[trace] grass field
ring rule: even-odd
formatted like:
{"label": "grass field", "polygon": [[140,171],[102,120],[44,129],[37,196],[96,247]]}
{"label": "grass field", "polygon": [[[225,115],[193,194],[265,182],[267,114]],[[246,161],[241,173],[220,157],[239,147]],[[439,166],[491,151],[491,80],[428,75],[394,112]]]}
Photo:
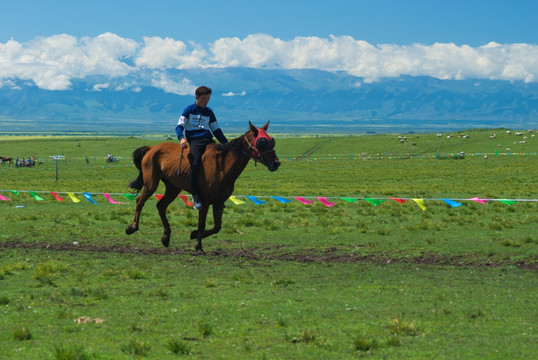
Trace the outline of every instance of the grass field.
{"label": "grass field", "polygon": [[[8,201],[0,201],[0,359],[119,359],[130,358],[171,359],[185,357],[205,359],[350,359],[354,358],[529,359],[537,352],[537,202],[520,200],[510,205],[493,200],[483,204],[465,199],[538,199],[538,141],[527,132],[525,141],[504,129],[468,131],[469,139],[431,134],[408,135],[409,140],[401,144],[395,135],[293,138],[277,138],[277,151],[283,164],[275,174],[251,163],[236,183],[235,193],[245,204],[227,203],[222,232],[205,240],[206,256],[192,256],[193,243],[187,238],[196,225],[197,213],[178,199],[168,210],[172,231],[171,247],[165,250],[159,242],[163,230],[152,199],[142,213],[140,231],[128,237],[123,231],[134,215],[134,203],[119,195],[130,191],[125,186],[137,173],[128,156],[137,146],[159,143],[159,139],[82,137],[5,140],[0,143],[0,156],[35,156],[45,163],[33,168],[0,167],[0,190],[18,190],[0,192]],[[401,204],[388,198],[424,199],[425,212],[412,200]],[[67,160],[59,162],[57,182],[55,164],[48,155],[64,155]],[[463,205],[452,209],[440,198],[458,199]],[[101,194],[110,192],[122,204],[112,205]],[[105,162],[107,152],[121,159],[110,167]],[[326,197],[337,205],[327,208],[314,197]],[[240,196],[256,196],[265,202],[260,206]],[[307,206],[293,199],[298,195],[315,201]],[[83,201],[74,204],[64,192],[73,192]],[[97,204],[87,202],[81,192],[93,193]],[[268,196],[281,196],[293,200],[285,205]],[[384,199],[377,207],[363,198]],[[455,160],[450,155],[464,151],[465,159]],[[50,193],[56,191],[65,199],[58,203]],[[45,200],[37,201],[27,191],[34,191]],[[342,197],[359,198],[352,204]]]}

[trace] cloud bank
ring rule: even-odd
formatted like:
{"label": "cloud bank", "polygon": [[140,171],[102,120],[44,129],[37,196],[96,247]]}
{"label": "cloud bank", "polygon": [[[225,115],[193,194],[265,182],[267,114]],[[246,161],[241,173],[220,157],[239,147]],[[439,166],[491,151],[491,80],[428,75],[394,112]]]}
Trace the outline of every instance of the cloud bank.
{"label": "cloud bank", "polygon": [[[538,82],[538,46],[533,44],[501,44],[493,42],[479,47],[446,43],[401,45],[389,44],[373,45],[349,36],[311,37],[299,37],[286,41],[264,34],[252,34],[243,39],[235,38],[222,38],[209,45],[207,49],[196,43],[157,37],[145,37],[142,43],[110,33],[105,33],[95,37],[78,38],[65,34],[36,38],[23,44],[12,40],[0,44],[0,86],[12,86],[15,79],[29,81],[42,89],[55,90],[65,90],[70,88],[73,79],[80,79],[94,75],[117,78],[129,75],[136,78],[137,73],[151,72],[151,84],[168,92],[179,94],[192,94],[194,86],[189,79],[172,78],[166,71],[173,69],[244,67],[267,69],[315,69],[332,72],[340,71],[362,78],[364,82],[373,82],[386,77],[397,77],[401,75],[429,76],[441,79],[481,79]],[[108,84],[98,83],[94,90],[106,89]],[[140,89],[138,84],[132,83],[129,87],[136,91]]]}

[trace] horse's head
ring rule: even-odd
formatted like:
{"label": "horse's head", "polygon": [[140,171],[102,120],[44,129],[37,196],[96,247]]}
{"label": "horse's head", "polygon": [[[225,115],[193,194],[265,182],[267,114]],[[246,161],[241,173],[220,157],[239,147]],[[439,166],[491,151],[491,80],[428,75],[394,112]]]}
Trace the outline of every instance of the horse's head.
{"label": "horse's head", "polygon": [[276,171],[280,165],[280,162],[274,150],[275,142],[274,138],[268,135],[266,131],[270,122],[268,122],[261,128],[256,128],[249,120],[250,131],[244,136],[249,146],[249,156],[265,165],[271,171]]}

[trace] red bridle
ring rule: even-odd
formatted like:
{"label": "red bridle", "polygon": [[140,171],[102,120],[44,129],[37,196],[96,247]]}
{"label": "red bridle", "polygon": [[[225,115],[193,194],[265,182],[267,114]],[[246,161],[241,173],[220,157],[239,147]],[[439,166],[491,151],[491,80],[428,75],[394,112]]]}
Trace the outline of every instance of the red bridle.
{"label": "red bridle", "polygon": [[250,156],[256,161],[263,157],[263,154],[267,153],[273,150],[275,145],[275,141],[272,137],[267,134],[265,130],[258,128],[258,132],[256,136],[253,140],[251,144],[245,136],[245,140],[249,146],[249,150],[251,150]]}

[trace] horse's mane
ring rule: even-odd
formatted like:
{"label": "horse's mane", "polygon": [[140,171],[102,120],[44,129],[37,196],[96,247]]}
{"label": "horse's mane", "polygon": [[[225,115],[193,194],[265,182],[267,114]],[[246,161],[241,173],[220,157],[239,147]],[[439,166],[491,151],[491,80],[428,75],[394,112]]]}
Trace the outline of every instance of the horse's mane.
{"label": "horse's mane", "polygon": [[226,155],[228,152],[233,151],[240,151],[242,146],[242,139],[246,134],[245,132],[245,134],[233,139],[227,143],[223,144],[216,144],[214,145],[215,149],[222,152],[222,155]]}

